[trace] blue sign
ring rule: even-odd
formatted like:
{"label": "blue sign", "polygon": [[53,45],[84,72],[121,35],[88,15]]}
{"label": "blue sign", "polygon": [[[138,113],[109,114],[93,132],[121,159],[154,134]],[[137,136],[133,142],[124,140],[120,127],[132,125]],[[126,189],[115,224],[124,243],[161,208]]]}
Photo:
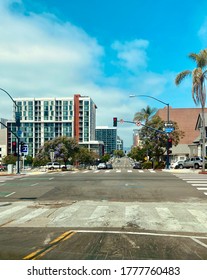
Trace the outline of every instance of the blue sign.
{"label": "blue sign", "polygon": [[172,133],[170,132],[174,131],[174,127],[166,127],[165,130],[166,133]]}
{"label": "blue sign", "polygon": [[19,129],[17,132],[18,137],[21,137],[22,133],[21,129],[20,131]]}
{"label": "blue sign", "polygon": [[28,154],[28,145],[24,145],[22,146],[21,147],[21,153]]}

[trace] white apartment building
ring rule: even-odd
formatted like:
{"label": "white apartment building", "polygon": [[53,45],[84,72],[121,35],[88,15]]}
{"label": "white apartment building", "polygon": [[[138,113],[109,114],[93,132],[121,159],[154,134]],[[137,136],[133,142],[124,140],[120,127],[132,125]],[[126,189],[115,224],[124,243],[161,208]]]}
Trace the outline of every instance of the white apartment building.
{"label": "white apartment building", "polygon": [[[101,151],[100,145],[102,144],[95,140],[96,112],[96,105],[90,97],[77,94],[72,97],[56,98],[15,98],[20,114],[20,119],[21,125],[20,129],[21,135],[21,140],[28,145],[28,154],[34,157],[37,153],[44,142],[60,136],[65,136],[75,138],[79,143],[96,151],[97,152]],[[12,142],[15,141],[15,136],[10,131],[17,133],[17,128],[14,120],[7,123],[8,128],[8,154],[12,152]],[[14,104],[13,111],[13,119],[15,119],[15,115],[17,108]]]}

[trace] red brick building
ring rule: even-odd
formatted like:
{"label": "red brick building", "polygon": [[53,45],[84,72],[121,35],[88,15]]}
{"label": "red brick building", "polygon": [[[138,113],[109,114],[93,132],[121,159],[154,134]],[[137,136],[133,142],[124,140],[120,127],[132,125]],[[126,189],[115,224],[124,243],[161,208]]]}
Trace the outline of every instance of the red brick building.
{"label": "red brick building", "polygon": [[[200,135],[200,131],[196,129],[196,125],[198,118],[198,117],[201,112],[201,108],[174,108],[170,107],[169,110],[169,119],[177,123],[180,130],[184,132],[185,134],[184,138],[181,139],[179,144],[175,147],[176,146],[173,146],[172,153],[172,157],[177,160],[183,159],[185,157],[189,156],[198,155],[198,148],[197,144],[193,143],[196,139],[198,139]],[[165,108],[158,110],[156,114],[162,118],[163,120],[167,121],[167,107],[163,107]],[[207,112],[207,107],[205,110],[206,114]]]}

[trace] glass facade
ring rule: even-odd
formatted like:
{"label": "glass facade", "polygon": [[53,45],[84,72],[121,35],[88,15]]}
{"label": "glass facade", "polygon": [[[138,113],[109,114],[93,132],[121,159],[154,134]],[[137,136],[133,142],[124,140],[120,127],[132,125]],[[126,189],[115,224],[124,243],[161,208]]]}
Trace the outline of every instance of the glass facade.
{"label": "glass facade", "polygon": [[115,128],[108,128],[102,127],[104,128],[99,128],[97,127],[95,131],[96,136],[96,140],[103,141],[104,143],[104,153],[110,154],[114,152],[113,151],[117,149],[117,129]]}

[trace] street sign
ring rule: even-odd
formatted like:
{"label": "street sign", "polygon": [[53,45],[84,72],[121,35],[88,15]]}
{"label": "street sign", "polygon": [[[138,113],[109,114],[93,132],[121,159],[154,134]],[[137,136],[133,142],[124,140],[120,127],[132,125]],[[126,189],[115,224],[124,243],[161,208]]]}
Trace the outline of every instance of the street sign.
{"label": "street sign", "polygon": [[25,153],[23,154],[26,155],[28,154],[28,146],[29,145],[25,144],[21,146],[21,153]]}
{"label": "street sign", "polygon": [[174,127],[166,127],[165,130],[166,133],[172,133],[170,132],[174,131]]}
{"label": "street sign", "polygon": [[19,129],[17,132],[18,137],[21,137],[22,133],[21,129],[20,131]]}

